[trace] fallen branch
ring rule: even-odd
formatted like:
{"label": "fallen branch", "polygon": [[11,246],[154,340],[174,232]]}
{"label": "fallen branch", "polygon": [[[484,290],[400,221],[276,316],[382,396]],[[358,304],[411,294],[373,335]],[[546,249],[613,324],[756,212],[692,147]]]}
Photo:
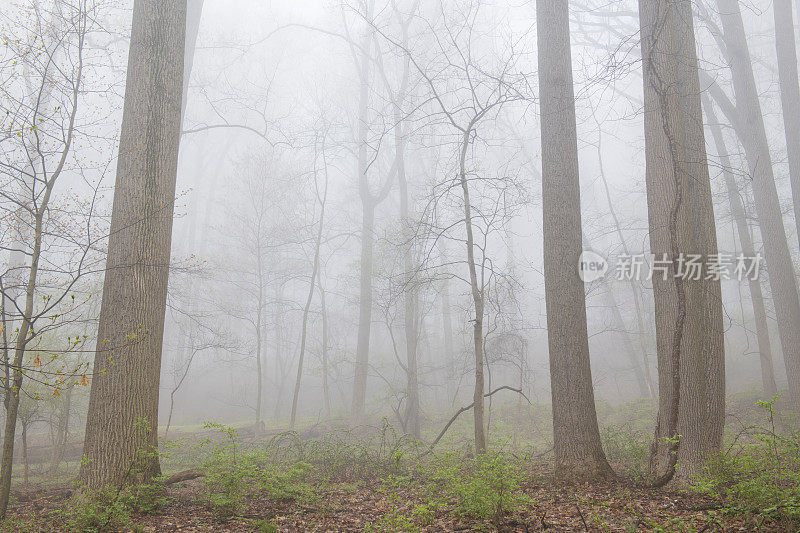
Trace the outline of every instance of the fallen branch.
{"label": "fallen branch", "polygon": [[186,481],[195,479],[206,476],[202,470],[198,469],[192,469],[176,473],[164,480],[164,485],[170,485]]}
{"label": "fallen branch", "polygon": [[[475,402],[473,402],[467,406],[460,408],[447,423],[436,438],[431,444],[425,453],[421,455],[426,455],[432,452],[434,448],[446,433],[451,426],[462,413],[468,411],[474,407]],[[488,393],[484,394],[484,397],[489,397],[501,390],[508,390],[520,394],[530,404],[531,402],[521,389],[518,389],[505,385],[500,387],[499,387]]]}

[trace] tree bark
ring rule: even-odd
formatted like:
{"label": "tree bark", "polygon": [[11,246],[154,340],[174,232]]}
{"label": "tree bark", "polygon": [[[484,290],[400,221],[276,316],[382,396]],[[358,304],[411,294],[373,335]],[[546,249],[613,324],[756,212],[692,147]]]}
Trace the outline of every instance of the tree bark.
{"label": "tree bark", "polygon": [[84,460],[78,477],[91,490],[148,478],[160,473],[157,446],[159,383],[173,217],[182,102],[186,21],[186,1],[135,0],[126,90],[108,254],[84,447]]}
{"label": "tree bark", "polygon": [[766,264],[775,308],[780,340],[789,383],[790,399],[795,412],[800,412],[800,301],[772,166],[766,132],[739,4],[736,0],[717,0],[731,70],[736,101],[735,109],[723,107],[720,98],[715,98],[734,126],[742,143],[753,183],[753,189],[756,211],[763,241]]}
{"label": "tree bark", "polygon": [[699,77],[690,1],[639,0],[644,73],[645,127],[650,248],[656,259],[665,261],[666,273],[653,271],[659,380],[659,412],[651,463],[656,485],[664,485],[674,479],[677,463],[681,465],[676,481],[682,483],[701,468],[706,456],[720,448],[724,415],[724,359],[720,281],[706,280],[703,268],[698,279],[689,279],[683,265],[687,256],[698,255],[703,264],[718,252],[700,103]]}
{"label": "tree bark", "polygon": [[772,0],[775,26],[776,45],[782,112],[786,140],[789,169],[797,236],[800,240],[800,82],[798,78],[798,60],[795,39],[795,32],[791,0]]}
{"label": "tree bark", "polygon": [[584,287],[578,275],[579,258],[581,254],[582,238],[577,138],[570,44],[568,0],[538,0],[537,5],[537,19],[542,147],[542,180],[544,273],[549,347],[556,475],[560,478],[577,480],[614,477],[602,449],[596,413],[589,352]]}
{"label": "tree bark", "polygon": [[329,376],[329,330],[328,315],[326,297],[326,292],[322,283],[321,267],[317,272],[317,282],[321,305],[322,325],[322,381],[324,405],[326,419],[330,419],[331,414]]}

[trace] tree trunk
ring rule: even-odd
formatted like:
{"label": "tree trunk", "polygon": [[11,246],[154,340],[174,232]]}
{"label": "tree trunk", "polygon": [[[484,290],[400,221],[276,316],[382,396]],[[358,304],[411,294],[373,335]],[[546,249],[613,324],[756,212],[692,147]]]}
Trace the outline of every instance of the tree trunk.
{"label": "tree trunk", "polygon": [[322,283],[321,267],[317,273],[317,281],[321,304],[322,326],[322,383],[324,404],[326,419],[330,419],[331,415],[329,379],[329,330],[328,315],[326,299],[326,293]]}
{"label": "tree trunk", "polygon": [[186,20],[186,1],[135,0],[125,98],[106,272],[84,446],[84,460],[78,478],[92,490],[132,482],[136,478],[146,479],[160,473],[157,445],[159,382],[170,254],[181,116]]}
{"label": "tree trunk", "polygon": [[472,210],[466,167],[466,157],[470,146],[473,122],[463,132],[460,150],[459,169],[459,182],[462,188],[465,230],[466,234],[467,260],[474,313],[473,324],[473,345],[475,369],[475,381],[473,395],[474,441],[477,456],[486,453],[488,448],[485,422],[484,383],[484,355],[483,322],[485,311],[485,296],[483,278],[478,276],[474,250],[475,246],[473,231]]}
{"label": "tree trunk", "polygon": [[[654,385],[651,373],[651,367],[647,347],[646,333],[644,325],[643,312],[641,308],[641,292],[637,283],[639,281],[632,278],[628,281],[632,292],[636,316],[638,342],[641,354],[643,371],[648,389],[648,397],[652,399],[656,398],[657,392]],[[602,136],[602,129],[599,133],[597,146],[600,175],[609,209],[611,215],[615,225],[615,229],[620,240],[621,245],[625,254],[629,256],[631,255],[625,240],[620,222],[613,204],[603,161],[601,144]]]}
{"label": "tree trunk", "polygon": [[[756,252],[752,240],[745,210],[736,181],[731,171],[733,169],[723,133],[719,123],[710,98],[704,94],[703,99],[703,105],[709,120],[709,127],[713,137],[723,174],[730,205],[731,213],[734,219],[741,244],[742,252],[745,257],[755,257]],[[762,386],[765,400],[774,397],[777,393],[767,319],[760,280],[750,278],[749,286],[753,308],[762,378]]]}
{"label": "tree trunk", "polygon": [[62,461],[69,435],[69,423],[71,408],[71,402],[73,390],[71,385],[63,394],[63,404],[61,416],[59,417],[50,468],[50,475],[54,478]]}
{"label": "tree trunk", "polygon": [[756,211],[762,236],[766,262],[787,374],[791,399],[795,412],[800,412],[800,307],[795,276],[776,187],[764,122],[739,5],[736,0],[717,0],[732,74],[736,105],[734,110],[728,109],[726,115],[734,125],[742,143],[753,183],[753,189]]}
{"label": "tree trunk", "polygon": [[690,1],[639,0],[644,70],[645,128],[647,167],[647,185],[651,251],[657,260],[665,260],[666,274],[656,270],[653,275],[659,379],[659,413],[651,464],[656,486],[666,484],[675,476],[677,462],[681,465],[678,479],[682,483],[701,468],[706,456],[720,448],[724,415],[724,360],[720,281],[705,280],[705,268],[696,281],[686,276],[684,259],[697,254],[704,263],[717,252],[716,235],[704,138],[693,24]]}
{"label": "tree trunk", "polygon": [[[367,173],[369,166],[368,145],[369,117],[369,85],[371,77],[371,68],[372,32],[368,29],[361,44],[361,54],[358,67],[360,80],[358,127],[358,174],[359,192],[362,208],[359,310],[359,317],[351,417],[354,424],[364,423],[367,383],[369,368],[369,356],[372,313],[373,255],[374,241],[375,201],[370,192]],[[367,17],[371,19],[371,10]]]}
{"label": "tree trunk", "polygon": [[800,238],[800,82],[798,78],[798,60],[795,41],[795,32],[791,0],[773,0],[777,58],[783,119],[786,139],[788,161],[796,227],[798,240]]}
{"label": "tree trunk", "polygon": [[25,487],[29,485],[29,466],[28,449],[27,434],[28,424],[23,418],[22,423],[22,428],[21,435],[22,445],[23,469],[24,476],[23,478]]}
{"label": "tree trunk", "polygon": [[538,50],[540,93],[542,149],[542,182],[544,271],[554,432],[555,470],[558,478],[571,479],[608,478],[614,475],[602,450],[596,414],[589,353],[584,286],[577,274],[581,252],[581,220],[577,138],[570,44],[568,0],[539,0],[537,4]]}
{"label": "tree trunk", "polygon": [[[315,283],[317,279],[320,266],[320,257],[324,226],[328,184],[326,172],[325,188],[322,197],[319,196],[319,191],[317,188],[317,196],[320,203],[320,218],[316,237],[314,255],[307,296],[303,311],[301,331],[301,340],[296,381],[294,389],[290,423],[290,428],[294,428],[300,389],[304,360],[306,349],[308,317],[315,290]],[[327,165],[327,161],[323,164]]]}

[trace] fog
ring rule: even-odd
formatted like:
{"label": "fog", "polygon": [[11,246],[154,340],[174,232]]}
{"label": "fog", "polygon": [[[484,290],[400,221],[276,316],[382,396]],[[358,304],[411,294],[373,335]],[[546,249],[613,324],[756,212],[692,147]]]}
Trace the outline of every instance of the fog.
{"label": "fog", "polygon": [[[537,427],[559,464],[557,398],[550,377],[561,372],[572,397],[576,414],[595,407],[602,432],[620,421],[619,413],[645,406],[658,438],[678,434],[667,430],[669,373],[680,361],[669,356],[670,317],[678,316],[677,351],[684,354],[684,386],[701,367],[710,391],[718,382],[730,402],[779,394],[795,416],[794,350],[784,361],[797,300],[799,175],[792,174],[800,150],[791,134],[800,109],[787,110],[797,86],[797,32],[793,32],[794,79],[786,79],[780,59],[772,0],[739,1],[750,60],[736,63],[742,52],[725,0],[687,2],[663,24],[673,24],[672,52],[649,51],[641,13],[661,0],[575,0],[568,3],[572,79],[555,73],[555,92],[545,93],[543,57],[564,58],[557,45],[544,53],[534,0],[187,0],[185,36],[169,32],[170,11],[150,1],[90,0],[1,1],[0,178],[5,414],[24,425],[26,484],[29,444],[57,468],[67,442],[93,461],[90,421],[129,417],[107,435],[126,435],[137,418],[154,425],[153,443],[201,434],[205,423],[224,423],[255,439],[294,429],[304,439],[345,428],[390,426],[428,445],[452,417],[475,418],[477,454],[504,440],[518,424]],[[677,194],[670,250],[726,257],[726,276],[680,288],[673,306],[668,287],[654,280],[661,251],[658,201],[672,201],[670,185],[653,177],[665,165],[649,115],[660,113],[669,147],[684,143],[684,159],[668,168],[688,167],[683,202]],[[543,131],[574,104],[578,175],[570,172],[571,136],[544,138]],[[583,338],[582,308],[568,288],[584,290],[590,374],[580,369],[581,347],[563,348]],[[657,58],[670,55],[691,74],[662,83]],[[118,209],[142,196],[149,203],[125,223],[115,221]],[[146,268],[169,274],[164,317],[159,285],[150,283]],[[130,237],[140,227],[163,228],[167,242]],[[669,131],[670,101],[682,110],[680,141]],[[145,21],[141,48],[131,49],[131,19]],[[177,174],[174,194],[145,180]],[[778,218],[768,219],[769,191],[762,183],[775,183]],[[746,100],[747,74],[741,65],[751,65],[758,98]],[[131,285],[110,297],[114,269]],[[687,25],[697,44],[682,52],[681,24]],[[764,121],[766,151],[758,149],[756,116]],[[7,422],[16,470],[24,461]],[[570,185],[579,186],[579,207],[569,210]],[[114,256],[116,235],[132,255]],[[147,165],[134,163],[140,146],[147,146]],[[157,420],[149,415],[143,397],[154,398]],[[111,416],[102,404],[132,405]],[[19,414],[9,410],[9,397],[22,398]],[[630,275],[630,263],[640,259],[644,274]],[[163,162],[172,149],[178,170]],[[466,424],[457,440],[472,443]],[[147,250],[168,253],[168,265]],[[569,242],[582,243],[580,261]],[[560,316],[548,326],[551,305]],[[680,418],[681,434],[694,426]],[[150,149],[151,133],[163,143]]]}

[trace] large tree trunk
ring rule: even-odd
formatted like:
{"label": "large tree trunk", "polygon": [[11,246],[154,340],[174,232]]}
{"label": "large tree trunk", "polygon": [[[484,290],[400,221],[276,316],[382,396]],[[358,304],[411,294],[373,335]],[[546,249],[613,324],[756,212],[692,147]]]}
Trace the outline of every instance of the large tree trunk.
{"label": "large tree trunk", "polygon": [[[721,451],[725,417],[725,368],[724,331],[721,286],[721,280],[702,276],[698,281],[690,281],[689,287],[697,315],[690,329],[699,343],[699,350],[687,352],[682,367],[681,409],[679,413],[679,432],[683,437],[678,457],[679,465],[678,475],[680,483],[688,483],[691,477],[701,473],[707,459]],[[709,171],[701,101],[701,93],[694,27],[692,4],[690,0],[678,2],[675,24],[679,74],[682,96],[681,100],[686,162],[689,189],[690,225],[694,252],[709,260],[719,253]]]}
{"label": "large tree trunk", "polygon": [[[734,220],[741,245],[742,252],[745,257],[755,257],[755,250],[747,220],[747,214],[731,169],[733,169],[723,133],[719,123],[710,98],[704,94],[703,99],[703,106],[709,119],[709,127],[712,134],[722,169],[732,215]],[[751,295],[761,369],[763,393],[766,399],[774,397],[777,393],[767,319],[760,280],[751,278],[748,282]]]}
{"label": "large tree trunk", "polygon": [[690,1],[639,0],[644,72],[644,88],[648,202],[651,251],[667,270],[653,272],[659,378],[659,411],[651,467],[659,486],[673,480],[679,460],[681,467],[679,477],[682,482],[701,468],[705,456],[720,447],[724,412],[724,361],[720,281],[705,280],[705,270],[697,280],[687,278],[683,261],[690,255],[700,255],[702,263],[717,252],[716,236],[704,139],[693,24]]}
{"label": "large tree trunk", "polygon": [[602,450],[596,414],[588,342],[584,286],[577,273],[582,244],[581,213],[577,139],[571,59],[568,0],[538,0],[537,17],[542,145],[542,180],[544,272],[554,431],[555,468],[558,478],[575,479],[608,478],[614,475]]}
{"label": "large tree trunk", "polygon": [[157,446],[159,382],[169,266],[182,102],[186,14],[186,1],[135,0],[126,90],[108,254],[84,447],[84,460],[79,476],[89,489],[132,482],[138,477],[147,478],[160,473]]}
{"label": "large tree trunk", "polygon": [[722,108],[735,127],[743,146],[753,182],[753,191],[756,210],[764,246],[765,257],[787,374],[791,399],[795,411],[800,411],[800,307],[795,276],[779,202],[767,138],[746,35],[738,2],[734,0],[717,0],[732,74],[736,103],[735,110]]}
{"label": "large tree trunk", "polygon": [[773,0],[777,57],[782,109],[787,148],[787,153],[797,235],[800,240],[800,82],[798,78],[798,68],[793,15],[791,0]]}

